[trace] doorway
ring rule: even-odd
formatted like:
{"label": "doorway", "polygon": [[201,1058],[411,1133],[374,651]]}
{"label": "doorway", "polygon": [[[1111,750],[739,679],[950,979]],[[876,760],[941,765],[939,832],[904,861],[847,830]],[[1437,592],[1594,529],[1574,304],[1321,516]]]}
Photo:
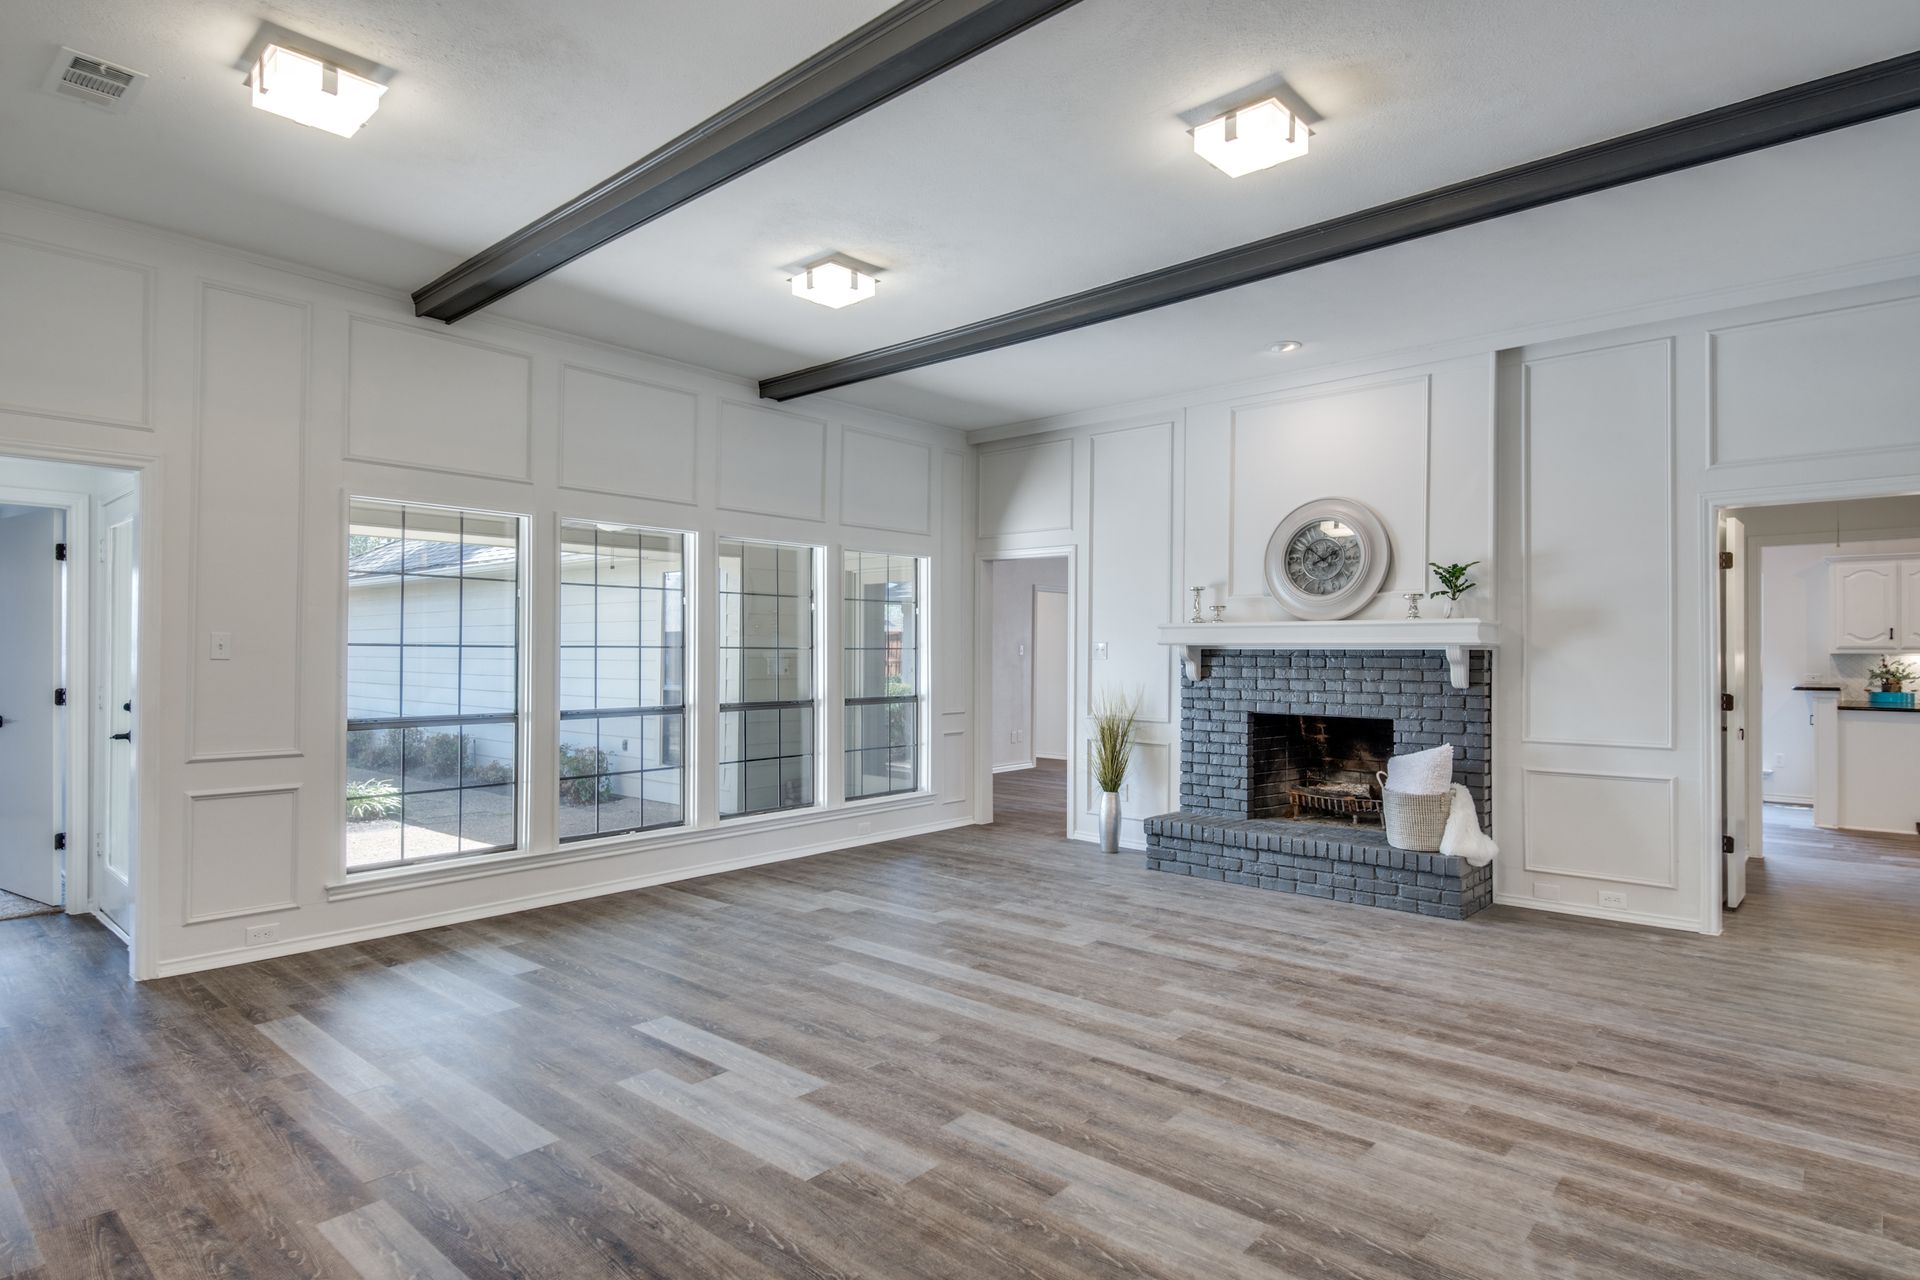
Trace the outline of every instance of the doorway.
{"label": "doorway", "polygon": [[1072,660],[1071,559],[1064,551],[1039,551],[984,562],[988,619],[985,670],[992,785],[990,800],[995,821],[1027,826],[1039,834],[1063,837],[1070,829],[1069,805],[1072,743]]}
{"label": "doorway", "polygon": [[133,748],[131,709],[135,703],[139,536],[137,474],[118,468],[0,457],[0,672],[0,922],[40,915],[93,913],[124,941],[132,930],[136,757]]}
{"label": "doorway", "polygon": [[[1857,895],[1870,879],[1879,903],[1920,905],[1920,795],[1911,782],[1920,772],[1920,713],[1911,694],[1920,680],[1920,495],[1732,508],[1723,513],[1724,550],[1722,655],[1726,832],[1735,837],[1735,855],[1728,857],[1726,906],[1737,906],[1743,881],[1766,887],[1770,909],[1804,909],[1814,902]],[[1914,678],[1889,682],[1904,669]]]}

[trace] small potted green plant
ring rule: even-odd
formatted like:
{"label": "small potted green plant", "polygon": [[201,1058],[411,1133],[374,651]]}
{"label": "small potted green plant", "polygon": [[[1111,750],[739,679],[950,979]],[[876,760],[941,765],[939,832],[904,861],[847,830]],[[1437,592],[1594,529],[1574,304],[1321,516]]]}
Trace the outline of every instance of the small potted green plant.
{"label": "small potted green plant", "polygon": [[1137,733],[1138,698],[1124,697],[1108,689],[1091,708],[1094,732],[1092,760],[1095,781],[1101,791],[1100,824],[1102,852],[1110,854],[1117,853],[1120,821],[1120,791],[1124,783]]}
{"label": "small potted green plant", "polygon": [[1882,691],[1892,693],[1902,692],[1905,683],[1916,679],[1916,674],[1912,666],[1903,659],[1890,657],[1883,660],[1869,672],[1868,680],[1880,682]]}
{"label": "small potted green plant", "polygon": [[1429,565],[1440,585],[1440,589],[1430,592],[1428,599],[1444,597],[1447,601],[1444,615],[1449,618],[1454,616],[1459,598],[1478,585],[1466,575],[1480,562],[1476,561],[1463,564],[1458,563],[1443,565],[1434,562]]}

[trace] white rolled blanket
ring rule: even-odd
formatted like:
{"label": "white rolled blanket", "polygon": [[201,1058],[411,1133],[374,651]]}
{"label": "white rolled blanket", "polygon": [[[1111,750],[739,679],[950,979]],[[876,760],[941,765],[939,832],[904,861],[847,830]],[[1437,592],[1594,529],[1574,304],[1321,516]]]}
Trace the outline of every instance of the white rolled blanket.
{"label": "white rolled blanket", "polygon": [[1498,851],[1496,843],[1481,830],[1473,796],[1463,785],[1454,784],[1451,788],[1451,804],[1448,820],[1444,829],[1439,850],[1442,855],[1461,857],[1472,866],[1484,866],[1491,862]]}

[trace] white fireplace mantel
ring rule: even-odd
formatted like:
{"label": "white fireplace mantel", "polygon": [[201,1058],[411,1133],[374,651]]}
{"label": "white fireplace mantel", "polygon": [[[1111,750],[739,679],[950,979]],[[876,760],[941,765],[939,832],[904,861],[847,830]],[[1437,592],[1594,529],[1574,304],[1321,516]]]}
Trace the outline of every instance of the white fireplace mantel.
{"label": "white fireplace mantel", "polygon": [[1498,645],[1498,625],[1481,619],[1421,619],[1409,619],[1180,624],[1159,627],[1159,642],[1179,648],[1189,679],[1203,679],[1202,652],[1207,649],[1261,649],[1284,650],[1315,649],[1435,650],[1446,652],[1452,685],[1463,690],[1468,686],[1468,651],[1492,648]]}

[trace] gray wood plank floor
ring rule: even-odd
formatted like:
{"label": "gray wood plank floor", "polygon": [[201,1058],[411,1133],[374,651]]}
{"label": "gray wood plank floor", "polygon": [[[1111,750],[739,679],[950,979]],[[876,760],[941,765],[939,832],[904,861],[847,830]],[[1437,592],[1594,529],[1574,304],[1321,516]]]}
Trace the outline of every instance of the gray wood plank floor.
{"label": "gray wood plank floor", "polygon": [[59,916],[0,923],[0,1276],[687,1277],[1920,1277],[1920,840],[1819,834],[1794,810],[1769,814],[1770,854],[1724,939],[1671,935],[1495,908],[1463,925],[1177,878],[1061,840],[1062,774],[1049,767],[999,779],[997,824],[136,988],[106,933]]}

